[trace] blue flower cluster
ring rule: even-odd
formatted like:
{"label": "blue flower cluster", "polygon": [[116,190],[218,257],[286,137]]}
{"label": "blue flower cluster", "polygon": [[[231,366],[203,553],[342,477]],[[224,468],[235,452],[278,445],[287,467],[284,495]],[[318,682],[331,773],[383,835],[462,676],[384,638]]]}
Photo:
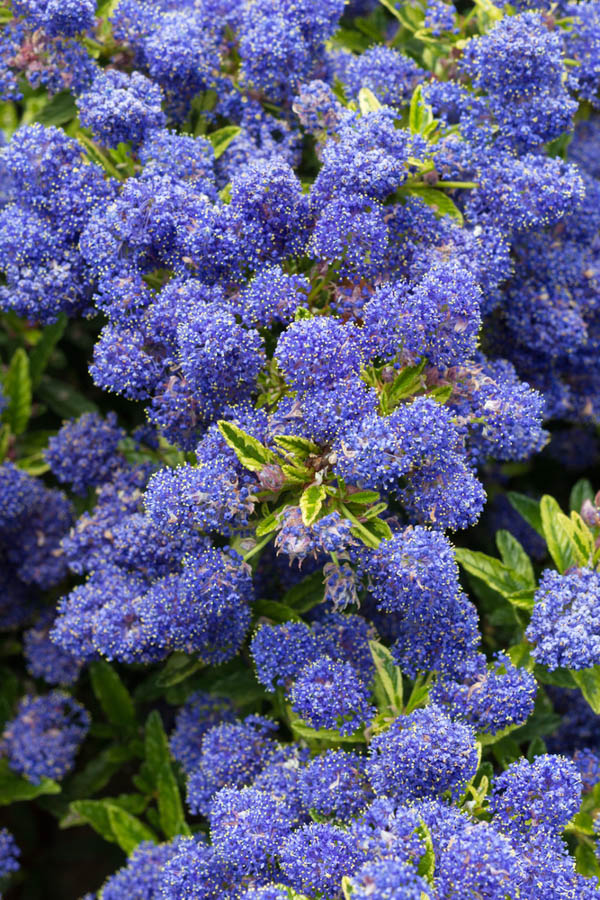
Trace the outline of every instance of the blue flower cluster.
{"label": "blue flower cluster", "polygon": [[[67,829],[86,823],[129,857],[90,900],[414,900],[599,900],[600,854],[594,855],[600,800],[600,500],[584,480],[572,491],[570,517],[534,497],[506,492],[522,477],[535,495],[556,464],[598,463],[598,443],[587,426],[600,424],[600,164],[600,1],[516,3],[362,0],[12,0],[0,13],[0,363],[0,630],[0,803],[29,800]],[[18,846],[6,829],[0,832],[0,879],[17,869]],[[485,554],[488,492],[492,497],[500,560]],[[474,535],[450,536],[483,521]]]}

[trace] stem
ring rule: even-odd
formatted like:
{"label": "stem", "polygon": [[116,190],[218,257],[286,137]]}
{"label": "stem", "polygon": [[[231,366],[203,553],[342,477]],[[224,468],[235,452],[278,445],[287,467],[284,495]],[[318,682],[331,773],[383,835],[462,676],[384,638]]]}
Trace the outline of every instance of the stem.
{"label": "stem", "polygon": [[111,174],[119,180],[124,180],[123,176],[102,151],[97,146],[94,142],[81,132],[78,132],[77,137],[80,142],[94,155],[98,158],[101,164],[109,174]]}
{"label": "stem", "polygon": [[252,549],[245,554],[243,558],[244,562],[246,562],[262,550],[267,543],[269,543],[272,537],[272,532],[270,532],[261,539]]}

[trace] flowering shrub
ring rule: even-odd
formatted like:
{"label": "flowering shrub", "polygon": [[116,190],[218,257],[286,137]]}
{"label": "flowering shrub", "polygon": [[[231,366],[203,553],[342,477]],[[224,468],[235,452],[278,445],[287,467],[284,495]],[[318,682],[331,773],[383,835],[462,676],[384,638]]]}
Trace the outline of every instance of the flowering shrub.
{"label": "flowering shrub", "polygon": [[599,480],[600,376],[596,377],[600,319],[599,289],[600,3],[524,3],[346,0],[6,0],[0,6],[0,375],[0,803],[7,808],[7,827],[0,830],[0,886],[9,896],[112,900],[454,900],[564,900],[600,898],[600,573],[600,499],[585,476],[575,482],[566,516],[564,469]]}

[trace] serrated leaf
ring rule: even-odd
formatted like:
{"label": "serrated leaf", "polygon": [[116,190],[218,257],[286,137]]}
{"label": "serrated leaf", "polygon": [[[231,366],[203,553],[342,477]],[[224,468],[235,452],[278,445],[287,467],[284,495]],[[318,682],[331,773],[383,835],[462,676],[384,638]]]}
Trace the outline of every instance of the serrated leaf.
{"label": "serrated leaf", "polygon": [[570,670],[572,677],[585,699],[596,714],[600,715],[600,666],[593,666],[595,667],[577,670]]}
{"label": "serrated leaf", "polygon": [[317,519],[327,495],[324,485],[310,485],[301,493],[299,504],[304,525],[309,526]]}
{"label": "serrated leaf", "polygon": [[34,121],[40,123],[46,127],[64,125],[69,122],[77,116],[77,108],[72,94],[67,91],[61,91],[53,96],[45,105],[39,113],[35,116]]}
{"label": "serrated leaf", "polygon": [[289,725],[292,732],[296,737],[301,738],[309,742],[313,741],[340,744],[351,744],[364,743],[365,739],[364,728],[360,728],[350,735],[341,735],[337,730],[327,729],[315,729],[306,724],[303,720],[290,711],[289,716]]}
{"label": "serrated leaf", "polygon": [[65,818],[61,823],[62,828],[70,827],[84,823],[88,824],[102,837],[109,842],[116,843],[116,839],[110,821],[106,801],[98,800],[78,800],[72,802],[69,808],[71,815]]}
{"label": "serrated leaf", "polygon": [[301,621],[300,615],[293,609],[289,606],[281,602],[262,598],[254,602],[253,611],[257,616],[264,616],[278,623],[283,623],[287,621]]}
{"label": "serrated leaf", "polygon": [[591,482],[587,479],[579,479],[573,487],[570,493],[570,498],[569,502],[570,510],[580,513],[585,500],[589,500],[593,503],[595,495]]}
{"label": "serrated leaf", "polygon": [[508,600],[512,606],[525,611],[529,613],[533,610],[534,602],[535,588],[518,592],[508,596]]}
{"label": "serrated leaf", "polygon": [[278,528],[279,522],[278,516],[275,513],[271,513],[261,520],[256,527],[255,531],[256,537],[261,537],[270,533]]}
{"label": "serrated leaf", "polygon": [[106,716],[110,723],[130,732],[135,726],[135,712],[132,698],[114,668],[107,662],[103,660],[96,660],[90,663],[89,670],[93,690]]}
{"label": "serrated leaf", "polygon": [[391,383],[385,385],[381,393],[380,401],[384,414],[392,411],[401,400],[412,395],[421,388],[421,380],[420,376],[424,369],[426,364],[425,359],[417,365],[403,368]]}
{"label": "serrated leaf", "polygon": [[508,491],[507,496],[509,501],[513,507],[540,536],[544,538],[544,533],[541,520],[540,503],[525,495],[515,492]]}
{"label": "serrated leaf", "polygon": [[367,520],[374,519],[387,509],[388,505],[386,501],[380,501],[362,512],[362,516]]}
{"label": "serrated leaf", "polygon": [[528,555],[519,541],[509,532],[505,530],[499,530],[496,534],[496,544],[501,555],[502,559],[506,566],[518,573],[525,581],[533,587],[537,586],[532,563]]}
{"label": "serrated leaf", "polygon": [[150,828],[137,818],[123,809],[113,804],[106,804],[109,823],[116,842],[126,854],[130,855],[142,841],[147,841],[157,842],[157,837]]}
{"label": "serrated leaf", "polygon": [[462,226],[464,223],[464,218],[462,213],[451,198],[444,192],[428,186],[411,186],[401,190],[412,196],[418,197],[437,214],[441,217],[448,216]]}
{"label": "serrated leaf", "polygon": [[442,385],[428,392],[428,396],[441,404],[445,404],[450,398],[454,389],[454,385]]}
{"label": "serrated leaf", "polygon": [[571,530],[571,536],[577,549],[577,552],[583,564],[588,565],[590,563],[595,551],[595,542],[594,535],[581,516],[577,511],[573,510],[570,514]]}
{"label": "serrated leaf", "polygon": [[491,588],[507,598],[529,588],[531,583],[499,560],[486,554],[477,551],[473,551],[463,548],[455,548],[455,557],[462,567],[471,574],[480,579]]}
{"label": "serrated leaf", "polygon": [[519,723],[512,724],[494,734],[479,732],[477,734],[477,739],[482,746],[491,746],[503,739],[520,727],[521,727]]}
{"label": "serrated leaf", "polygon": [[323,601],[324,593],[324,589],[323,574],[321,570],[313,573],[286,591],[281,599],[281,603],[293,609],[301,615],[314,607]]}
{"label": "serrated leaf", "polygon": [[424,820],[420,817],[416,831],[422,839],[425,845],[425,852],[419,861],[418,870],[418,874],[426,880],[430,884],[432,884],[435,870],[435,852],[431,833]]}
{"label": "serrated leaf", "polygon": [[302,460],[312,454],[316,454],[320,453],[318,445],[300,436],[294,435],[276,435],[273,439],[274,443],[284,451],[293,455]]}
{"label": "serrated leaf", "polygon": [[241,126],[230,125],[222,128],[207,135],[208,139],[212,145],[215,160],[220,158],[232,142],[241,132]]}
{"label": "serrated leaf", "polygon": [[563,573],[578,562],[578,552],[573,540],[572,525],[569,519],[565,516],[556,500],[549,495],[544,495],[540,503],[540,509],[543,531],[549,552],[559,572]]}
{"label": "serrated leaf", "polygon": [[157,800],[161,829],[168,840],[178,834],[191,834],[185,820],[179,789],[173,772],[168,741],[159,712],[154,709],[147,718],[145,729],[145,756],[148,773],[155,783],[157,791]]}
{"label": "serrated leaf", "polygon": [[381,109],[382,105],[374,94],[369,88],[364,87],[359,90],[358,99],[359,108],[362,114],[365,115],[370,112],[375,112]]}
{"label": "serrated leaf", "polygon": [[11,770],[7,761],[4,757],[0,762],[0,805],[8,805],[15,802],[27,801],[43,795],[51,795],[60,793],[61,789],[60,785],[53,780],[44,777],[37,785]]}
{"label": "serrated leaf", "polygon": [[87,412],[98,412],[98,407],[80,392],[71,386],[58,379],[53,378],[44,373],[37,387],[37,397],[47,406],[60,417],[66,419],[79,416]]}
{"label": "serrated leaf", "polygon": [[186,679],[203,667],[204,664],[199,660],[181,652],[175,652],[167,661],[161,672],[157,676],[156,681],[157,687],[168,687],[177,684]]}
{"label": "serrated leaf", "polygon": [[365,490],[349,494],[346,499],[347,503],[366,505],[373,503],[375,503],[380,500],[380,495],[377,491]]}
{"label": "serrated leaf", "polygon": [[384,712],[390,712],[395,716],[400,715],[402,711],[403,699],[403,689],[402,672],[396,665],[390,650],[377,641],[369,641],[369,646],[376,670],[376,680],[375,691],[383,701],[386,708]]}
{"label": "serrated leaf", "polygon": [[243,466],[252,471],[260,471],[267,465],[278,462],[275,454],[256,439],[231,422],[224,420],[220,420],[217,424],[222,435],[227,444],[232,449]]}
{"label": "serrated leaf", "polygon": [[12,358],[3,379],[3,392],[8,402],[3,417],[14,434],[19,435],[25,431],[31,414],[32,402],[32,385],[30,373],[28,356],[23,348],[18,348]]}
{"label": "serrated leaf", "polygon": [[415,134],[419,134],[424,126],[428,124],[430,120],[426,121],[426,105],[424,100],[422,86],[419,84],[414,90],[411,99],[409,109],[409,127],[411,132]]}
{"label": "serrated leaf", "polygon": [[32,350],[29,357],[31,378],[33,389],[37,386],[48,363],[55,347],[60,340],[65,330],[67,323],[67,316],[62,312],[56,322],[44,328],[41,337]]}

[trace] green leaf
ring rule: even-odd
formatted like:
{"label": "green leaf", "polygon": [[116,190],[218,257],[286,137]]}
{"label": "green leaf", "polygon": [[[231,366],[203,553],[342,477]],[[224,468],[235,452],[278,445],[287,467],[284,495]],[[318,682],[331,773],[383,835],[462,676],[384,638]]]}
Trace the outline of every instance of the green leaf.
{"label": "green leaf", "polygon": [[600,879],[600,863],[595,851],[596,841],[591,842],[579,842],[575,850],[576,869],[578,873],[588,878]]}
{"label": "green leaf", "polygon": [[380,495],[377,491],[365,490],[349,494],[346,498],[347,503],[363,505],[368,505],[372,503],[375,503],[380,500]]}
{"label": "green leaf", "polygon": [[319,570],[308,576],[285,592],[281,599],[281,603],[295,610],[300,615],[308,611],[323,601],[324,593],[323,571]]}
{"label": "green leaf", "polygon": [[10,427],[13,433],[18,435],[24,432],[31,414],[32,402],[32,385],[28,358],[24,348],[18,348],[15,352],[3,379],[3,388],[8,404],[3,414],[4,419]]}
{"label": "green leaf", "polygon": [[107,662],[103,660],[96,660],[90,663],[89,669],[93,690],[108,720],[114,725],[127,731],[131,731],[135,726],[135,712],[132,698],[114,668]]}
{"label": "green leaf", "polygon": [[241,127],[230,125],[213,132],[206,136],[212,145],[215,159],[219,159],[233,141],[241,132]]}
{"label": "green leaf", "polygon": [[382,105],[374,94],[369,88],[364,87],[359,90],[358,99],[359,108],[362,114],[365,115],[370,112],[375,112],[380,109]]}
{"label": "green leaf", "polygon": [[314,455],[320,452],[318,445],[300,436],[294,435],[276,435],[273,439],[275,444],[283,450],[302,460],[310,455]]}
{"label": "green leaf", "polygon": [[480,579],[491,588],[507,598],[529,588],[530,584],[528,580],[499,560],[486,554],[462,548],[455,548],[456,559],[466,571]]}
{"label": "green leaf", "polygon": [[244,467],[252,471],[261,471],[266,465],[277,463],[277,458],[274,453],[250,435],[231,422],[224,420],[219,420],[218,427],[227,444],[231,447]]}
{"label": "green leaf", "polygon": [[257,525],[255,531],[256,536],[259,537],[269,534],[277,529],[279,525],[279,518],[277,514],[273,512],[264,517]]}
{"label": "green leaf", "polygon": [[451,385],[442,385],[428,392],[428,396],[441,404],[446,403],[453,393],[454,386],[450,384]]}
{"label": "green leaf", "polygon": [[496,544],[505,565],[516,572],[527,582],[534,588],[536,585],[536,579],[531,561],[520,542],[509,532],[505,530],[501,530],[496,533]]}
{"label": "green leaf", "polygon": [[493,745],[507,736],[520,727],[519,723],[515,724],[512,724],[494,734],[479,732],[477,734],[477,739],[482,746],[489,746]]}
{"label": "green leaf", "polygon": [[586,700],[596,714],[600,715],[600,666],[593,666],[595,667],[577,670],[570,670],[572,677]]}
{"label": "green leaf", "polygon": [[544,538],[540,508],[540,503],[525,495],[515,492],[509,491],[507,495],[509,501],[513,507],[540,536]]}
{"label": "green leaf", "polygon": [[44,328],[41,337],[32,350],[29,357],[31,378],[33,389],[37,386],[48,363],[55,347],[61,338],[65,330],[67,323],[67,316],[62,312],[56,322]]}
{"label": "green leaf", "polygon": [[576,547],[579,558],[586,565],[590,564],[595,551],[595,541],[594,536],[591,530],[577,511],[573,510],[570,514],[571,537]]}
{"label": "green leaf", "polygon": [[258,599],[253,606],[253,611],[256,616],[264,616],[278,623],[283,623],[287,621],[301,621],[300,615],[292,608],[278,601],[274,601],[269,599]]}
{"label": "green leaf", "polygon": [[364,728],[360,728],[351,735],[341,735],[337,730],[327,729],[315,729],[306,724],[303,720],[298,717],[290,710],[289,715],[289,725],[292,732],[296,737],[301,738],[309,742],[321,742],[339,744],[348,743],[353,744],[365,742]]}
{"label": "green leaf", "polygon": [[185,820],[179,789],[173,772],[168,742],[159,712],[154,709],[147,718],[145,729],[145,757],[149,774],[153,779],[157,789],[157,799],[160,823],[165,836],[168,840],[178,834],[191,834]]}
{"label": "green leaf", "polygon": [[571,490],[569,503],[570,509],[580,513],[585,500],[589,500],[593,503],[595,495],[591,482],[587,479],[579,479]]}
{"label": "green leaf", "polygon": [[435,867],[435,853],[431,833],[424,820],[419,817],[419,824],[415,832],[422,838],[426,848],[424,854],[419,861],[418,870],[418,874],[426,880],[429,884],[433,884],[433,880]]}
{"label": "green leaf", "polygon": [[543,531],[550,555],[560,573],[563,573],[577,563],[578,559],[577,549],[574,545],[571,522],[562,512],[557,501],[549,495],[544,495],[540,503],[540,509]]}
{"label": "green leaf", "polygon": [[106,801],[90,800],[76,800],[71,803],[69,807],[70,815],[65,820],[60,823],[62,828],[70,827],[84,823],[88,824],[102,837],[109,842],[116,843],[116,839],[110,821]]}
{"label": "green leaf", "polygon": [[68,784],[68,796],[73,797],[89,797],[104,788],[113,776],[124,764],[132,758],[133,753],[129,747],[112,744],[103,750],[89,762],[71,778]]}
{"label": "green leaf", "polygon": [[507,598],[511,605],[526,612],[531,613],[533,609],[534,603],[535,588],[520,591],[510,595]]}
{"label": "green leaf", "polygon": [[15,802],[31,800],[39,796],[60,793],[61,789],[59,784],[49,778],[42,778],[39,784],[35,784],[17,774],[11,770],[6,759],[2,758],[0,762],[0,805],[8,805]]}
{"label": "green leaf", "polygon": [[37,388],[37,395],[42,402],[61,418],[68,418],[77,417],[86,412],[98,412],[98,407],[81,393],[70,385],[62,381],[43,374]]}
{"label": "green leaf", "polygon": [[177,684],[186,679],[197,671],[202,668],[204,664],[201,661],[182,652],[175,652],[169,658],[161,671],[156,678],[156,683],[158,687],[168,687]]}
{"label": "green leaf", "polygon": [[450,197],[442,191],[428,186],[416,186],[412,185],[402,189],[402,193],[406,193],[412,196],[419,197],[428,206],[433,209],[435,213],[441,217],[448,216],[462,226],[464,222],[463,214]]}
{"label": "green leaf", "polygon": [[321,510],[323,503],[326,498],[326,491],[324,485],[318,485],[314,484],[306,488],[301,494],[299,504],[304,525],[309,526],[316,520]]}
{"label": "green leaf", "polygon": [[37,122],[45,126],[59,126],[64,125],[74,119],[77,115],[77,108],[72,94],[67,91],[61,91],[53,96],[36,116],[33,121]]}
{"label": "green leaf", "polygon": [[150,828],[137,818],[115,804],[105,803],[110,827],[116,842],[127,855],[131,854],[141,842],[146,841],[158,842],[156,836]]}
{"label": "green leaf", "polygon": [[577,689],[577,684],[574,677],[574,672],[568,669],[560,668],[549,670],[546,667],[536,663],[533,669],[536,680],[544,684],[551,684],[559,687],[571,689]]}
{"label": "green leaf", "polygon": [[409,109],[409,127],[412,133],[421,134],[424,130],[434,119],[432,109],[426,102],[423,96],[422,86],[418,85],[415,89],[412,96]]}
{"label": "green leaf", "polygon": [[420,377],[426,365],[426,360],[424,360],[414,366],[408,366],[402,369],[392,382],[385,385],[381,393],[380,401],[382,412],[387,413],[392,411],[402,399],[411,396],[422,387],[421,379]]}
{"label": "green leaf", "polygon": [[383,645],[376,641],[369,641],[369,646],[376,670],[376,676],[375,691],[386,708],[381,711],[390,712],[395,716],[401,715],[403,704],[403,689],[402,672],[396,665],[390,651]]}

